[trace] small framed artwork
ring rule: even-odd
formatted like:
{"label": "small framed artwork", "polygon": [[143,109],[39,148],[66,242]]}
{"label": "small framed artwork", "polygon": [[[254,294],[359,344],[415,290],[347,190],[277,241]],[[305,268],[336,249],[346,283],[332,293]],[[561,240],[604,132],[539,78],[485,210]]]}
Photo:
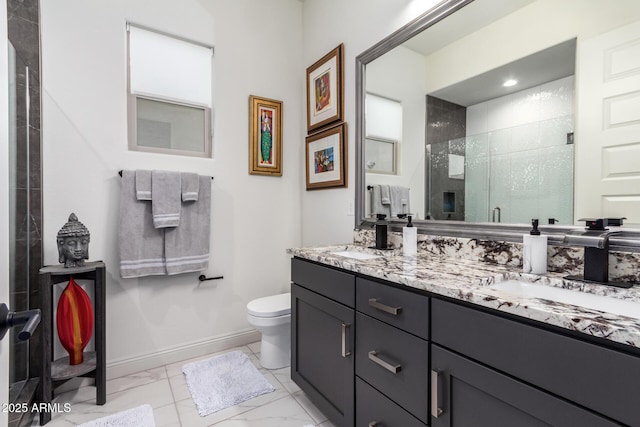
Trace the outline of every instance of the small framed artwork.
{"label": "small framed artwork", "polygon": [[306,189],[309,190],[333,187],[347,187],[347,132],[346,123],[343,123],[327,130],[321,131],[306,138]]}
{"label": "small framed artwork", "polygon": [[307,129],[309,133],[320,129],[330,124],[344,120],[343,112],[344,106],[343,102],[344,84],[343,76],[344,72],[343,60],[344,56],[344,48],[342,43],[327,54],[314,64],[307,68]]}
{"label": "small framed artwork", "polygon": [[282,102],[280,101],[259,97],[251,95],[249,99],[250,109],[249,156],[249,173],[260,175],[282,176]]}

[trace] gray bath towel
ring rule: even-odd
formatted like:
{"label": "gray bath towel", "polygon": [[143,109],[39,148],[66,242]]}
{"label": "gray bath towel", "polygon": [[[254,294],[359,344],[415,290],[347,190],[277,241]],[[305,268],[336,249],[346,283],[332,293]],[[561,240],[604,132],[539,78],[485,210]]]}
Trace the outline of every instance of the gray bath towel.
{"label": "gray bath towel", "polygon": [[409,188],[400,186],[389,186],[389,189],[391,201],[391,215],[395,217],[399,214],[410,213],[409,206]]}
{"label": "gray bath towel", "polygon": [[180,223],[181,191],[181,179],[180,172],[153,170],[151,174],[152,192],[152,202],[153,224],[157,228],[177,227]]}
{"label": "gray bath towel", "polygon": [[385,214],[389,219],[391,216],[391,208],[390,203],[383,203],[382,196],[381,187],[389,187],[387,186],[375,185],[372,190],[371,197],[371,206],[372,214]]}
{"label": "gray bath towel", "polygon": [[135,178],[136,194],[137,200],[152,200],[151,185],[151,170],[135,170]]}
{"label": "gray bath towel", "polygon": [[201,271],[208,268],[209,258],[210,225],[211,213],[211,178],[207,176],[199,176],[199,186],[198,199],[196,203],[189,202],[181,204],[180,223],[178,227],[165,229],[165,245],[166,267],[167,274],[176,274],[188,272]]}
{"label": "gray bath towel", "polygon": [[182,172],[181,175],[182,199],[183,202],[194,201],[198,201],[199,181],[199,176],[194,173],[186,173]]}
{"label": "gray bath towel", "polygon": [[151,203],[147,201],[138,201],[136,195],[135,172],[124,170],[122,176],[121,183],[119,217],[119,231],[120,273],[122,278],[129,278],[152,275],[166,274],[164,255],[164,230],[155,228],[152,220]]}

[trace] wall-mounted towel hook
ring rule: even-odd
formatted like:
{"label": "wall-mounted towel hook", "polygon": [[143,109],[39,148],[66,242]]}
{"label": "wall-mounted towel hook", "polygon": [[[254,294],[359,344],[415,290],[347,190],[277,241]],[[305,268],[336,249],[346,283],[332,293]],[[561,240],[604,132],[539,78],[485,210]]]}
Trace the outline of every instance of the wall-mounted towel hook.
{"label": "wall-mounted towel hook", "polygon": [[200,282],[211,280],[216,280],[223,279],[223,276],[209,277],[204,276],[206,275],[200,275],[198,278]]}
{"label": "wall-mounted towel hook", "polygon": [[[123,173],[123,172],[121,169],[119,172],[118,170],[118,174],[121,178]],[[215,177],[211,177],[212,181],[214,178]]]}
{"label": "wall-mounted towel hook", "polygon": [[370,185],[369,184],[366,188],[368,189],[366,190],[373,190],[374,187]]}

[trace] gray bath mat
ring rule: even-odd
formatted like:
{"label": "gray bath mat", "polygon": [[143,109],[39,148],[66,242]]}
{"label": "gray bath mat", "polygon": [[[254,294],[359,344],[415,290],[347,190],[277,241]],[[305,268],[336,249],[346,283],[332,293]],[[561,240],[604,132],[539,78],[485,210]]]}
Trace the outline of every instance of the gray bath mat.
{"label": "gray bath mat", "polygon": [[152,406],[146,404],[105,417],[100,418],[80,425],[79,427],[155,427],[155,425]]}
{"label": "gray bath mat", "polygon": [[186,377],[188,387],[199,413],[203,417],[258,396],[276,390],[257,369],[252,363],[246,354],[241,351],[234,351],[213,358],[183,365],[182,370]]}

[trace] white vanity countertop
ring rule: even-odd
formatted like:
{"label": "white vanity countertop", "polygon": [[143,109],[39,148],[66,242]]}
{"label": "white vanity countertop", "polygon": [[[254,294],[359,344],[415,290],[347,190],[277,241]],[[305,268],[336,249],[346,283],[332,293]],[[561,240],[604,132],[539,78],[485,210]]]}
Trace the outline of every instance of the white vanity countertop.
{"label": "white vanity countertop", "polygon": [[[400,251],[380,251],[352,245],[329,246],[289,249],[291,255],[335,267],[475,304],[631,346],[640,348],[640,312],[634,318],[545,299],[517,295],[489,287],[495,283],[514,279],[595,294],[638,304],[640,310],[640,286],[635,286],[629,289],[565,280],[560,273],[548,273],[541,276],[521,273],[519,269],[474,261],[460,260],[421,254],[417,257],[403,257]],[[382,255],[382,257],[371,259],[356,259],[333,254],[340,251],[351,251]]]}

